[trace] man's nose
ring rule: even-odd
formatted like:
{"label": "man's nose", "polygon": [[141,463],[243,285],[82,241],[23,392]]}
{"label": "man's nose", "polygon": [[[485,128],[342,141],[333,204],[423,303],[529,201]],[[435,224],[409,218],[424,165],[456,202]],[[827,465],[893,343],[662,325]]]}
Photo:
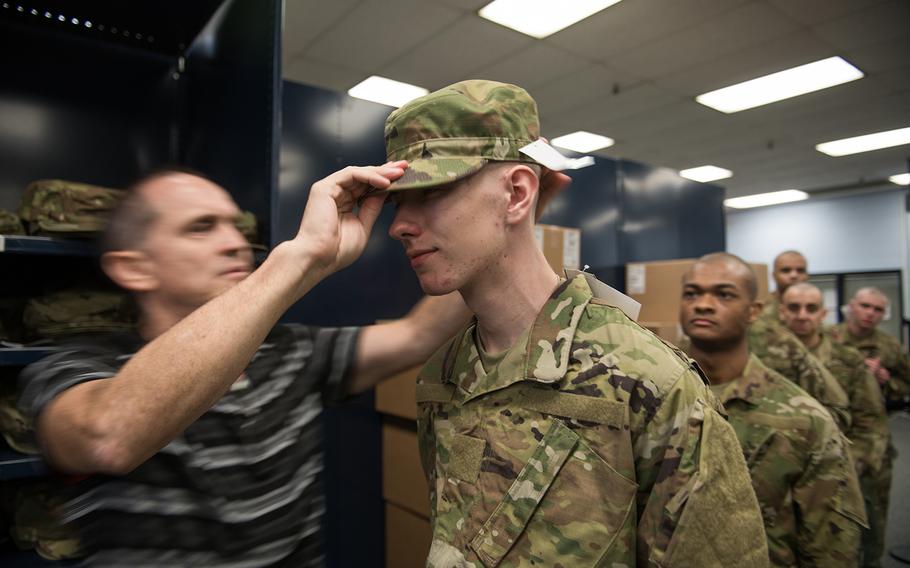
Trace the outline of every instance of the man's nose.
{"label": "man's nose", "polygon": [[402,240],[417,236],[421,231],[420,227],[412,210],[405,202],[398,205],[388,232],[391,237],[397,240]]}
{"label": "man's nose", "polygon": [[251,248],[249,243],[246,238],[237,228],[233,223],[225,223],[222,227],[220,234],[220,240],[222,248],[225,252],[231,254],[243,250],[247,250]]}

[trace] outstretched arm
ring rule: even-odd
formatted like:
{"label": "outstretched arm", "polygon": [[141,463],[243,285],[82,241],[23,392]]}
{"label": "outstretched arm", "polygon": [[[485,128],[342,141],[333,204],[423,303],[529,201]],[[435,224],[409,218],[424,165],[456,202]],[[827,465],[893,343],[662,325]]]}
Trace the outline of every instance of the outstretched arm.
{"label": "outstretched arm", "polygon": [[[202,306],[142,348],[125,366],[107,379],[80,383],[57,396],[45,407],[38,420],[38,435],[48,457],[57,468],[72,473],[100,473],[121,474],[133,469],[171,441],[217,401],[242,372],[273,325],[289,307],[326,276],[352,262],[362,252],[383,200],[367,197],[355,213],[355,201],[372,186],[383,189],[403,174],[404,161],[379,167],[347,168],[313,184],[297,237],[277,246],[261,267],[231,289]],[[49,363],[26,372],[31,373],[66,373],[66,365]]]}

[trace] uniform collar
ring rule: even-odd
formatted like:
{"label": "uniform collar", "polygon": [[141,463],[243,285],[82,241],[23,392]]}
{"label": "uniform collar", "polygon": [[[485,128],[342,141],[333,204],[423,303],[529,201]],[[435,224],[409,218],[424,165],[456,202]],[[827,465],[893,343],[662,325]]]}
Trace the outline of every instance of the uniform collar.
{"label": "uniform collar", "polygon": [[522,381],[547,384],[555,383],[564,377],[568,369],[572,343],[578,323],[593,294],[584,276],[580,275],[570,280],[561,281],[540,311],[531,326],[519,338],[502,360],[488,372],[484,370],[474,339],[476,320],[467,326],[457,338],[447,358],[443,373],[443,380],[457,386],[462,398],[468,400]]}
{"label": "uniform collar", "polygon": [[712,390],[721,403],[725,405],[732,400],[741,400],[751,405],[757,405],[759,399],[765,396],[771,385],[768,370],[754,354],[750,354],[745,368],[739,377]]}
{"label": "uniform collar", "polygon": [[821,333],[821,340],[816,346],[809,350],[811,353],[823,363],[825,363],[831,360],[833,346],[831,340],[825,333]]}

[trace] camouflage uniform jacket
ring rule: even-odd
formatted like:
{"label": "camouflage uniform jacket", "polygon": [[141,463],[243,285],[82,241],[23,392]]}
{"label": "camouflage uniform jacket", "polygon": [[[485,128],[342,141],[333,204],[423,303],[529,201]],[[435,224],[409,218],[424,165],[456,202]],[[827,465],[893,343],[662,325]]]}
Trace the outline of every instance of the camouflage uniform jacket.
{"label": "camouflage uniform jacket", "polygon": [[[583,276],[561,283],[531,325],[495,365],[485,372],[474,338],[475,324],[471,324],[438,351],[419,373],[417,387],[419,444],[430,489],[433,540],[427,563],[428,567],[638,566],[767,566],[767,553],[758,506],[733,432],[700,372],[687,358],[593,295]],[[721,531],[732,536],[722,547],[703,546]]]}
{"label": "camouflage uniform jacket", "polygon": [[780,304],[779,294],[776,292],[769,297],[769,298],[765,303],[761,312],[759,319],[766,324],[769,325],[779,324],[780,322],[779,308]]}
{"label": "camouflage uniform jacket", "polygon": [[910,356],[897,339],[886,332],[876,329],[868,337],[858,337],[851,334],[848,329],[846,322],[832,327],[830,333],[833,340],[854,348],[861,352],[866,358],[878,358],[883,366],[889,371],[891,378],[884,387],[884,395],[887,400],[902,400],[910,396]]}
{"label": "camouflage uniform jacket", "polygon": [[848,394],[852,424],[846,435],[851,442],[850,451],[855,463],[858,476],[868,470],[875,471],[882,462],[890,440],[890,432],[881,393],[877,383],[865,364],[863,357],[857,350],[832,341],[827,335],[823,333],[820,343],[810,350],[831,372],[840,383]]}
{"label": "camouflage uniform jacket", "polygon": [[829,410],[842,431],[847,432],[850,427],[849,399],[840,384],[820,361],[811,354],[801,341],[779,322],[770,324],[760,318],[750,326],[748,337],[749,351],[758,357],[763,364],[795,383],[810,394]]}
{"label": "camouflage uniform jacket", "polygon": [[775,566],[857,567],[861,528],[867,523],[860,488],[846,448],[847,442],[825,409],[802,389],[765,366],[752,354],[741,377],[727,383],[710,387],[724,405],[741,444],[764,518],[771,563]]}

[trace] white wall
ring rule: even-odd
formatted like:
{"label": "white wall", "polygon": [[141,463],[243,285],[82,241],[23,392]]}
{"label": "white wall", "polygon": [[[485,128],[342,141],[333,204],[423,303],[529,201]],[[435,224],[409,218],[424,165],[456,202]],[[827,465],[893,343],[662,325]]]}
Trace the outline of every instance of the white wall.
{"label": "white wall", "polygon": [[910,311],[910,298],[908,292],[908,216],[905,210],[905,191],[898,190],[867,194],[811,200],[789,204],[739,211],[727,211],[727,250],[749,261],[767,263],[771,267],[774,257],[783,250],[795,249],[807,256],[811,273],[850,272],[869,270],[903,270],[905,312]]}

